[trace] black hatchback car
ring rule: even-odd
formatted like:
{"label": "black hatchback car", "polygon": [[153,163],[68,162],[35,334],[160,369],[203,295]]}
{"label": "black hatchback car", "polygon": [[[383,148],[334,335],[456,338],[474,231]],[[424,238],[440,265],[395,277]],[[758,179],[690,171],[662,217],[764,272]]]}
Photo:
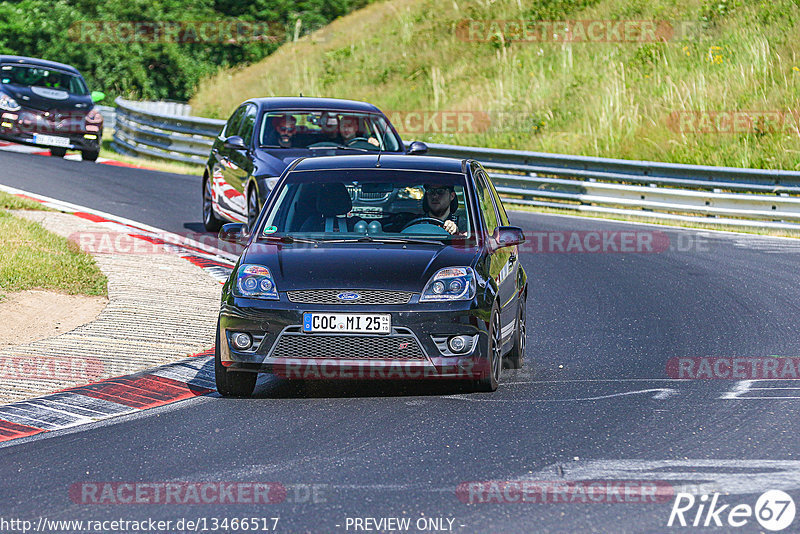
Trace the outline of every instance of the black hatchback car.
{"label": "black hatchback car", "polygon": [[301,159],[293,163],[282,176],[250,233],[243,223],[225,224],[220,239],[247,244],[223,290],[217,333],[215,364],[217,389],[224,396],[250,396],[259,372],[273,373],[290,379],[371,378],[398,379],[445,378],[466,380],[484,392],[496,390],[504,361],[514,369],[522,366],[525,343],[527,277],[519,262],[518,245],[524,242],[523,230],[509,225],[507,214],[485,170],[473,160],[381,154]]}
{"label": "black hatchback car", "polygon": [[[406,153],[403,142],[386,116],[376,106],[362,102],[324,98],[292,97],[270,97],[249,100],[241,104],[233,113],[213,144],[202,181],[204,226],[209,231],[217,231],[224,222],[247,222],[252,226],[266,198],[280,175],[292,162],[301,157],[358,154],[373,152]],[[424,143],[415,142],[408,148],[408,153],[421,154],[428,150]]]}
{"label": "black hatchback car", "polygon": [[51,155],[62,158],[68,149],[80,150],[83,160],[96,161],[99,154],[103,130],[103,118],[94,103],[106,97],[101,91],[90,92],[85,81],[78,70],[69,65],[45,60],[25,57],[0,55],[0,138],[17,143],[50,148]]}

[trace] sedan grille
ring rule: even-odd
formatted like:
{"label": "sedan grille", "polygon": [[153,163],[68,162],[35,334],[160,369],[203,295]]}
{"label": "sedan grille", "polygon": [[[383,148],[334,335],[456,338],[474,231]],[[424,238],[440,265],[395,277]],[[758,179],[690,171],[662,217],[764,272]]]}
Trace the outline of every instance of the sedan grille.
{"label": "sedan grille", "polygon": [[[409,292],[402,292],[379,290],[358,290],[354,291],[346,290],[329,290],[301,290],[288,292],[288,297],[291,302],[307,304],[343,304],[366,305],[407,304],[411,299],[413,293]],[[349,298],[340,299],[338,295],[345,295]],[[359,298],[355,299],[351,298],[353,294],[357,294]]]}
{"label": "sedan grille", "polygon": [[426,360],[425,354],[414,336],[408,335],[376,336],[312,334],[296,333],[284,333],[278,340],[270,356],[276,358],[307,358],[357,360],[387,359],[396,360]]}

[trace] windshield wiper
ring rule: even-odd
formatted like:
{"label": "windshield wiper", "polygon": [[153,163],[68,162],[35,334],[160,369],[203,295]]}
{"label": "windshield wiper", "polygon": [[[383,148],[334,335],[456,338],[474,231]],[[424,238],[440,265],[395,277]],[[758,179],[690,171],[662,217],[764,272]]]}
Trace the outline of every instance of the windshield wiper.
{"label": "windshield wiper", "polygon": [[334,238],[321,240],[322,242],[329,243],[340,243],[351,242],[370,243],[374,242],[379,243],[398,243],[421,244],[427,244],[440,245],[443,243],[441,240],[431,239],[412,238],[400,237],[375,237],[368,235],[364,235],[357,238]]}
{"label": "windshield wiper", "polygon": [[337,145],[333,146],[311,146],[306,148],[313,150],[324,149],[353,150],[363,152],[376,152],[376,151],[363,148],[354,147],[342,145]]}
{"label": "windshield wiper", "polygon": [[282,243],[289,244],[296,243],[306,243],[313,244],[321,242],[315,239],[307,238],[301,238],[288,235],[276,236],[278,235],[263,235],[259,237],[259,240],[274,241],[278,241]]}

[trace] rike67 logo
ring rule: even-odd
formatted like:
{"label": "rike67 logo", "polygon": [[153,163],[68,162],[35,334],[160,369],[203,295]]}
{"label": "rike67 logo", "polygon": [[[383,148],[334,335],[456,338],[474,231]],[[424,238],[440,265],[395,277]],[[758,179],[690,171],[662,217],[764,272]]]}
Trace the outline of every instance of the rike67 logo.
{"label": "rike67 logo", "polygon": [[666,526],[697,527],[742,527],[748,524],[754,518],[761,527],[769,531],[781,531],[790,526],[794,520],[796,511],[795,504],[791,496],[781,490],[770,490],[759,496],[754,507],[744,503],[733,505],[720,503],[720,493],[715,493],[711,496],[704,494],[698,498],[694,495],[681,492],[677,494]]}

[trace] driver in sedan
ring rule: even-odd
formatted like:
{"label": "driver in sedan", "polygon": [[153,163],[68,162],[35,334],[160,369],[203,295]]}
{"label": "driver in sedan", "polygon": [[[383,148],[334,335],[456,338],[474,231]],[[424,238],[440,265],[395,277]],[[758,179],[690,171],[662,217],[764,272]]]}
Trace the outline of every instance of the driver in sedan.
{"label": "driver in sedan", "polygon": [[426,216],[443,221],[442,227],[451,235],[462,234],[466,234],[466,229],[460,227],[459,221],[459,217],[456,213],[458,202],[455,191],[451,185],[426,184],[424,187],[425,193],[424,192],[423,209]]}

